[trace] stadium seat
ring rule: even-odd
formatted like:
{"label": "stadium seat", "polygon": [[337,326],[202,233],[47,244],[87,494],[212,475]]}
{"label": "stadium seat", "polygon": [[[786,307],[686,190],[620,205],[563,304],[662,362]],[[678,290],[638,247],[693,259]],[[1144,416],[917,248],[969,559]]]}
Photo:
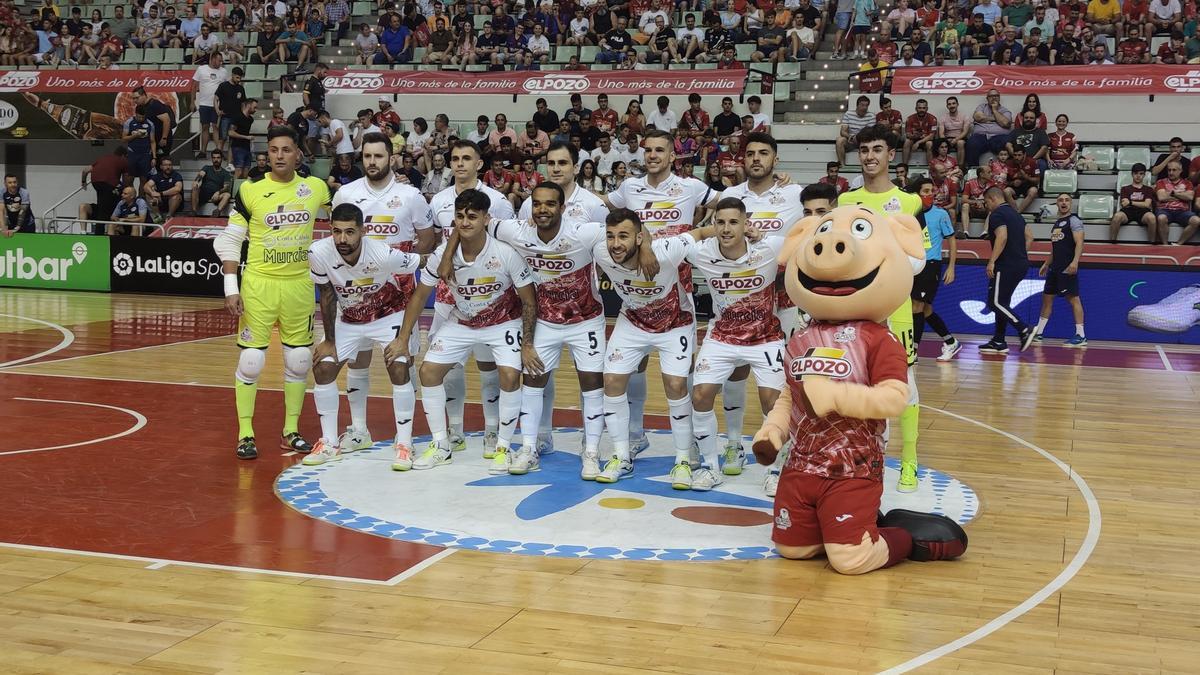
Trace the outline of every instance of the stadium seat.
{"label": "stadium seat", "polygon": [[253,98],[262,99],[264,95],[263,83],[260,81],[245,81],[243,84],[247,98]]}
{"label": "stadium seat", "polygon": [[1123,186],[1132,184],[1132,172],[1127,170],[1123,171],[1120,171],[1117,176],[1116,187],[1115,189],[1119,191]]}
{"label": "stadium seat", "polygon": [[1082,194],[1078,202],[1078,215],[1082,220],[1089,221],[1093,220],[1106,222],[1110,220],[1114,212],[1114,199],[1112,194]]}
{"label": "stadium seat", "polygon": [[318,157],[313,160],[310,169],[311,175],[319,178],[323,180],[327,179],[332,167],[332,159],[327,157]]}
{"label": "stadium seat", "polygon": [[162,63],[171,64],[181,64],[185,62],[184,49],[180,48],[167,48],[163,50]]}
{"label": "stadium seat", "polygon": [[1081,150],[1081,155],[1092,158],[1095,162],[1095,171],[1101,171],[1108,172],[1113,170],[1115,163],[1115,150],[1109,146],[1087,146]]}
{"label": "stadium seat", "polygon": [[250,80],[260,80],[265,78],[266,74],[266,66],[262,64],[247,64],[242,65],[245,75],[245,79]]}
{"label": "stadium seat", "polygon": [[162,63],[164,59],[163,52],[165,51],[161,48],[146,48],[142,50],[140,62],[144,64],[155,64]]}
{"label": "stadium seat", "polygon": [[1077,173],[1073,170],[1061,170],[1049,169],[1044,172],[1042,182],[1042,188],[1043,194],[1049,194],[1074,193],[1077,189]]}
{"label": "stadium seat", "polygon": [[749,61],[751,56],[755,50],[755,44],[736,44],[736,57],[738,61],[746,62]]}
{"label": "stadium seat", "polygon": [[1144,146],[1125,146],[1117,149],[1116,164],[1116,168],[1120,171],[1126,171],[1132,168],[1135,163],[1142,163],[1149,167],[1151,163],[1151,153],[1149,148]]}

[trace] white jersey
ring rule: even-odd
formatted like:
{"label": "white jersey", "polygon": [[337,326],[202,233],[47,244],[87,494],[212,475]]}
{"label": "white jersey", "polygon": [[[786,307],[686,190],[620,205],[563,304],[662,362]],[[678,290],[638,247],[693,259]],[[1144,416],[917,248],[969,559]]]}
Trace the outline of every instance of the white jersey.
{"label": "white jersey", "polygon": [[[521,256],[510,246],[487,235],[484,247],[473,261],[465,261],[460,248],[454,255],[454,276],[446,281],[453,305],[448,319],[471,328],[484,328],[519,319],[522,313],[521,303],[514,289],[533,284],[533,277]],[[419,281],[426,286],[437,286],[440,280],[436,274],[446,247],[444,242],[428,259]]]}
{"label": "white jersey", "polygon": [[432,211],[420,192],[410,185],[398,182],[393,177],[385,189],[378,191],[372,188],[367,178],[363,177],[342,186],[334,195],[332,202],[334,208],[344,203],[354,204],[364,213],[364,236],[411,253],[416,237],[416,231],[433,227]]}
{"label": "white jersey", "polygon": [[[562,225],[592,223],[604,223],[609,211],[603,201],[593,193],[580,186],[576,186],[571,195],[567,197],[562,218]],[[528,221],[532,219],[532,198],[526,198],[517,215],[518,219]]]}
{"label": "white jersey", "polygon": [[368,323],[405,310],[407,300],[398,283],[397,276],[410,277],[420,267],[420,256],[394,249],[379,241],[364,238],[358,261],[353,265],[348,264],[337,251],[334,239],[329,236],[314,243],[309,248],[310,274],[317,285],[331,284],[337,296],[340,320],[346,323],[357,324]]}
{"label": "white jersey", "polygon": [[[794,224],[803,218],[803,206],[800,197],[803,187],[797,184],[782,186],[775,184],[761,195],[755,193],[750,189],[748,181],[725,190],[722,197],[735,197],[741,199],[746,207],[749,225],[756,228],[764,234],[766,238],[785,238]],[[778,309],[787,309],[795,306],[786,292],[786,288],[781,285],[777,288],[776,303]]]}
{"label": "white jersey", "polygon": [[646,177],[625,179],[619,186],[617,190],[608,194],[609,201],[614,207],[631,209],[637,212],[644,225],[654,238],[667,237],[685,233],[693,228],[695,210],[709,201],[715,193],[706,184],[692,177],[681,177],[670,173],[657,187],[649,187]]}
{"label": "white jersey", "polygon": [[622,301],[621,315],[638,328],[648,333],[664,333],[676,328],[693,325],[694,321],[691,295],[685,291],[679,277],[679,266],[696,243],[691,235],[685,234],[655,240],[651,246],[660,264],[660,270],[653,280],[647,281],[638,269],[630,269],[615,262],[608,252],[606,242],[601,242],[594,247],[593,253],[598,269],[606,275]]}
{"label": "white jersey", "polygon": [[771,237],[748,245],[746,254],[735,260],[730,260],[721,253],[718,239],[710,238],[693,246],[686,258],[707,280],[711,293],[714,317],[708,326],[708,336],[717,341],[732,345],[756,345],[783,339],[783,334],[775,312],[775,284],[779,269],[777,258],[784,242],[783,237]]}
{"label": "white jersey", "polygon": [[[433,221],[441,233],[444,242],[453,234],[455,209],[454,204],[458,194],[455,185],[451,185],[433,196],[429,203]],[[487,194],[490,200],[489,214],[491,218],[499,220],[512,219],[515,215],[510,202],[505,196],[479,180],[473,188]],[[455,304],[446,285],[438,285],[434,301],[444,304]]]}
{"label": "white jersey", "polygon": [[606,239],[605,226],[601,223],[567,223],[564,219],[555,238],[548,242],[541,242],[536,225],[526,220],[493,221],[489,229],[489,234],[510,245],[523,256],[536,284],[539,320],[558,325],[571,325],[595,318],[604,314],[593,264],[593,251],[597,245],[603,245]]}

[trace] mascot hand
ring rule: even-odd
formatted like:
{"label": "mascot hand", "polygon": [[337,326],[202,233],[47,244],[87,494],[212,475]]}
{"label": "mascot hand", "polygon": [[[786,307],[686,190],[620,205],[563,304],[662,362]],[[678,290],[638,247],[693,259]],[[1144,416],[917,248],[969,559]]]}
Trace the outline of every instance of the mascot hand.
{"label": "mascot hand", "polygon": [[765,424],[753,438],[752,450],[759,464],[766,466],[773,464],[786,439],[784,430],[773,424]]}
{"label": "mascot hand", "polygon": [[836,406],[835,399],[836,390],[840,385],[826,376],[820,375],[805,375],[803,379],[803,394],[809,409],[815,416],[822,417],[835,410]]}

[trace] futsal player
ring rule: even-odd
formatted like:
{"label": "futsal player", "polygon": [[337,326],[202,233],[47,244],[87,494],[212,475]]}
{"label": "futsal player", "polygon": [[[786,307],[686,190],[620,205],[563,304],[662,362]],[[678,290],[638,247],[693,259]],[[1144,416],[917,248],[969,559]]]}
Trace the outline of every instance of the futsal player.
{"label": "futsal player", "polygon": [[1034,329],[1017,316],[1011,305],[1012,294],[1028,270],[1027,248],[1034,238],[1023,217],[1010,205],[1004,192],[998,187],[989,187],[984,195],[986,205],[990,213],[987,224],[987,235],[991,242],[992,250],[986,268],[989,283],[987,303],[993,314],[995,321],[994,334],[990,341],[979,347],[979,353],[1003,355],[1008,353],[1006,334],[1007,325],[1011,323],[1017,331],[1020,339],[1019,346],[1020,351],[1027,349],[1035,336]]}
{"label": "futsal player", "polygon": [[[289,126],[269,129],[266,146],[271,170],[260,178],[241,184],[226,227],[214,241],[214,250],[222,262],[226,308],[239,319],[237,344],[241,348],[235,375],[235,398],[239,424],[237,457],[252,460],[258,455],[253,424],[258,379],[262,371],[273,328],[278,324],[283,349],[285,413],[281,449],[307,455],[313,448],[298,432],[298,422],[306,391],[306,381],[312,362],[314,286],[309,271],[307,256],[318,211],[331,200],[326,182],[316,177],[301,177],[297,172],[302,156],[296,132]],[[238,273],[242,243],[248,239],[249,245],[242,283],[239,288]]]}
{"label": "futsal player", "polygon": [[[892,183],[888,174],[888,168],[895,155],[897,140],[886,125],[874,125],[863,130],[857,137],[859,156],[864,182],[863,187],[843,194],[839,197],[838,205],[859,204],[879,213],[904,214],[915,217],[921,212],[922,204],[919,196],[903,191]],[[902,439],[901,470],[897,489],[901,492],[914,492],[918,489],[917,472],[918,464],[917,455],[919,396],[915,378],[916,350],[913,333],[913,317],[911,300],[906,300],[888,319],[889,328],[908,352],[908,379],[910,400],[900,419]],[[924,260],[911,259],[914,275],[923,270]]]}
{"label": "futsal player", "polygon": [[[507,197],[484,183],[478,176],[483,163],[479,147],[471,141],[457,140],[450,144],[450,167],[455,183],[434,195],[429,204],[435,224],[444,242],[449,239],[456,225],[456,198],[469,188],[483,193],[490,199],[489,216],[502,220],[514,218],[513,208]],[[484,445],[484,458],[493,459],[497,445],[499,420],[498,403],[500,395],[499,377],[489,349],[480,347],[473,351],[480,376],[482,403],[485,422]],[[466,390],[463,364],[458,364],[445,378],[450,445],[456,452],[466,448],[463,430]],[[430,330],[431,335],[446,321],[455,302],[449,289],[441,284],[435,297],[435,314]]]}
{"label": "futsal player", "polygon": [[[320,420],[322,435],[313,452],[304,458],[304,465],[319,465],[363,448],[354,436],[363,432],[353,427],[339,438],[337,431],[340,398],[335,378],[347,361],[377,346],[384,348],[394,339],[402,325],[408,297],[401,284],[412,287],[412,275],[420,266],[421,256],[390,247],[382,241],[366,237],[364,213],[355,204],[343,203],[334,207],[331,217],[331,236],[313,243],[309,251],[309,266],[319,294],[325,338],[314,350],[314,379],[313,398]],[[396,428],[392,469],[404,472],[412,467],[412,424],[415,406],[415,392],[409,376],[409,362],[393,361],[387,366],[392,385],[393,410]],[[416,353],[415,345],[410,345],[410,353]]]}
{"label": "futsal player", "polygon": [[[579,160],[579,149],[569,143],[555,142],[550,145],[544,157],[546,179],[560,187],[564,194],[561,223],[569,229],[578,225],[594,223],[603,237],[602,226],[608,210],[603,200],[576,182],[576,170]],[[549,376],[543,389],[544,399],[538,433],[537,446],[538,452],[543,454],[553,449],[552,429],[555,394],[555,379]],[[532,195],[521,205],[517,218],[524,221],[532,221]],[[585,462],[585,474],[592,474],[587,470],[589,465]],[[543,305],[539,302],[539,311],[544,311]],[[586,408],[588,403],[584,399],[582,408]],[[534,274],[538,276],[538,269],[533,269]],[[602,344],[598,353],[603,354]],[[522,421],[522,432],[526,431]]]}
{"label": "futsal player", "polygon": [[[677,461],[670,475],[673,489],[711,490],[723,482],[722,475],[740,475],[745,463],[745,453],[739,440],[732,452],[727,448],[723,467],[719,463],[716,414],[713,408],[716,394],[737,368],[753,368],[763,415],[772,410],[784,383],[783,363],[784,334],[776,314],[776,280],[779,270],[777,259],[784,243],[783,236],[757,237],[753,243],[747,239],[747,207],[741,199],[726,196],[716,205],[711,223],[715,235],[691,247],[686,257],[703,275],[711,291],[714,314],[697,358],[693,375],[692,414],[693,435],[701,455],[701,467],[693,473],[689,461]],[[745,385],[743,381],[735,383],[744,392]],[[726,431],[732,447],[733,433]]]}
{"label": "futsal player", "polygon": [[1058,296],[1065,297],[1072,309],[1076,333],[1062,345],[1066,347],[1077,348],[1088,346],[1084,326],[1084,311],[1079,295],[1078,268],[1084,245],[1084,229],[1082,220],[1072,212],[1073,201],[1071,195],[1064,193],[1056,197],[1057,217],[1050,234],[1051,254],[1039,269],[1039,275],[1046,277],[1039,321],[1034,330],[1034,343],[1042,342],[1042,334],[1051,316],[1054,298]]}
{"label": "futsal player", "polygon": [[[431,255],[421,275],[420,284],[410,300],[399,332],[384,353],[387,364],[411,362],[410,338],[431,291],[444,280],[454,303],[437,329],[431,331],[429,345],[420,368],[423,408],[433,438],[427,449],[414,460],[412,469],[422,470],[453,462],[445,412],[446,405],[445,376],[472,353],[484,350],[496,366],[499,380],[497,443],[489,473],[508,474],[511,442],[521,410],[521,372],[540,375],[544,370],[534,347],[537,307],[532,275],[522,257],[512,248],[486,233],[495,201],[484,191],[467,189],[455,198],[455,239],[444,243]],[[443,255],[447,256],[447,265],[442,266]]]}
{"label": "futsal player", "polygon": [[[373,132],[362,135],[361,149],[364,176],[339,188],[333,198],[334,209],[343,204],[354,204],[363,214],[362,237],[383,243],[404,252],[431,253],[436,242],[431,210],[423,195],[411,185],[397,181],[390,165],[394,149],[390,139],[382,133]],[[348,365],[346,380],[351,422],[342,440],[343,449],[362,449],[370,447],[373,443],[367,425],[367,405],[369,393],[369,368],[372,357],[371,344]],[[415,279],[411,274],[397,277],[403,308],[415,287]]]}
{"label": "futsal player", "polygon": [[[911,296],[913,308],[914,344],[919,347],[927,321],[943,341],[941,354],[937,357],[937,361],[949,361],[961,350],[962,345],[950,332],[941,317],[933,311],[933,302],[940,284],[950,285],[954,280],[957,255],[957,243],[949,213],[935,204],[936,188],[932,179],[923,176],[910,183],[908,190],[917,193],[922,202],[922,211],[917,217],[924,231],[925,239],[925,267],[915,276]],[[943,241],[949,242],[950,260],[943,279],[941,246]]]}

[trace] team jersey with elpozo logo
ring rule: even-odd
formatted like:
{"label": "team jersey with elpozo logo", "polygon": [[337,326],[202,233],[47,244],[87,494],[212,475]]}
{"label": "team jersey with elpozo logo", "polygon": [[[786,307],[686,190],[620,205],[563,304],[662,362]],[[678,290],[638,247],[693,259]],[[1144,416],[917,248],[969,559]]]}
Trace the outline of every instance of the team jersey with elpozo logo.
{"label": "team jersey with elpozo logo", "polygon": [[[417,230],[425,230],[433,226],[432,212],[423,195],[410,185],[397,182],[393,177],[387,187],[377,192],[364,177],[343,186],[334,194],[332,207],[345,203],[353,204],[362,211],[364,218],[363,230],[364,238],[376,240],[404,252],[413,252]],[[397,279],[404,303],[410,298],[415,288],[415,278],[411,275],[401,275]]]}
{"label": "team jersey with elpozo logo", "polygon": [[[460,247],[454,254],[453,277],[445,280],[452,298],[450,319],[470,328],[481,328],[497,325],[521,317],[521,303],[514,289],[533,284],[533,278],[523,259],[513,248],[486,234],[486,241],[483,248],[473,261],[464,260]],[[440,280],[437,271],[446,249],[443,243],[428,259],[420,279],[421,283],[428,286],[436,286]]]}
{"label": "team jersey with elpozo logo", "polygon": [[[453,184],[433,196],[429,204],[434,224],[438,227],[444,241],[449,240],[454,228],[454,203],[459,193]],[[506,197],[481,181],[471,188],[488,194],[490,200],[489,217],[500,220],[512,219],[515,215],[511,204]],[[454,304],[455,300],[445,285],[439,285],[436,290],[435,301],[441,304]]]}
{"label": "team jersey with elpozo logo", "polygon": [[340,318],[344,323],[357,324],[367,323],[405,310],[407,299],[396,278],[411,278],[420,265],[420,256],[394,249],[379,241],[364,238],[357,262],[352,265],[346,262],[338,252],[333,238],[329,237],[314,243],[309,249],[309,263],[311,276],[317,285],[331,284],[337,296]]}
{"label": "team jersey with elpozo logo", "polygon": [[[722,197],[735,197],[741,199],[746,207],[749,226],[756,228],[767,238],[785,238],[793,225],[803,217],[803,206],[800,196],[804,186],[796,184],[783,185],[773,184],[769,189],[760,195],[750,190],[748,181],[732,187],[722,192]],[[776,306],[781,309],[795,306],[781,283],[776,289]]]}
{"label": "team jersey with elpozo logo", "polygon": [[[566,198],[562,220],[562,224],[604,223],[609,211],[603,201],[597,196],[583,187],[576,186],[571,195]],[[517,215],[517,219],[528,221],[532,219],[532,197],[525,199]]]}
{"label": "team jersey with elpozo logo", "polygon": [[747,252],[737,260],[730,260],[721,253],[718,239],[710,238],[693,246],[685,258],[707,279],[711,294],[714,317],[709,323],[707,337],[729,345],[756,345],[776,340],[782,340],[784,336],[775,312],[775,282],[779,268],[776,261],[785,240],[781,237],[770,237],[748,245]]}
{"label": "team jersey with elpozo logo", "polygon": [[302,177],[297,174],[287,183],[276,182],[269,174],[258,180],[242,183],[237,192],[229,218],[229,224],[246,228],[249,243],[245,271],[272,277],[285,278],[306,277],[309,273],[308,250],[313,241],[313,226],[319,210],[330,201],[329,188],[325,182],[315,177]]}
{"label": "team jersey with elpozo logo", "polygon": [[887,380],[896,380],[907,383],[907,361],[904,347],[886,327],[871,321],[861,320],[841,323],[813,322],[806,328],[797,331],[787,345],[785,353],[786,375],[792,401],[789,429],[793,445],[785,469],[834,479],[859,478],[881,481],[883,472],[885,419],[867,420],[845,417],[835,412],[819,417],[808,413],[803,402],[802,377],[807,374],[830,377],[833,381],[873,386]]}
{"label": "team jersey with elpozo logo", "polygon": [[549,243],[539,239],[537,226],[525,220],[492,221],[488,232],[497,239],[511,246],[524,257],[535,282],[538,301],[538,319],[554,325],[571,325],[600,316],[603,312],[596,276],[593,266],[593,250],[604,243],[606,238],[605,226],[601,223],[568,224],[564,218],[556,236]]}
{"label": "team jersey with elpozo logo", "polygon": [[[608,194],[608,200],[615,208],[628,208],[637,212],[647,230],[655,239],[682,234],[692,230],[696,209],[709,201],[713,191],[703,182],[691,177],[681,177],[671,173],[657,187],[651,187],[646,176],[626,179],[619,185],[617,190]],[[690,266],[685,265],[678,270],[685,292],[690,296],[693,289]]]}
{"label": "team jersey with elpozo logo", "polygon": [[638,328],[648,333],[664,333],[676,328],[690,325],[694,322],[692,296],[684,291],[679,276],[679,266],[696,242],[691,235],[684,234],[655,240],[651,247],[660,264],[660,270],[652,280],[646,280],[639,269],[630,269],[615,262],[608,251],[606,243],[602,241],[593,248],[593,255],[597,266],[611,281],[613,289],[622,299],[621,315]]}

